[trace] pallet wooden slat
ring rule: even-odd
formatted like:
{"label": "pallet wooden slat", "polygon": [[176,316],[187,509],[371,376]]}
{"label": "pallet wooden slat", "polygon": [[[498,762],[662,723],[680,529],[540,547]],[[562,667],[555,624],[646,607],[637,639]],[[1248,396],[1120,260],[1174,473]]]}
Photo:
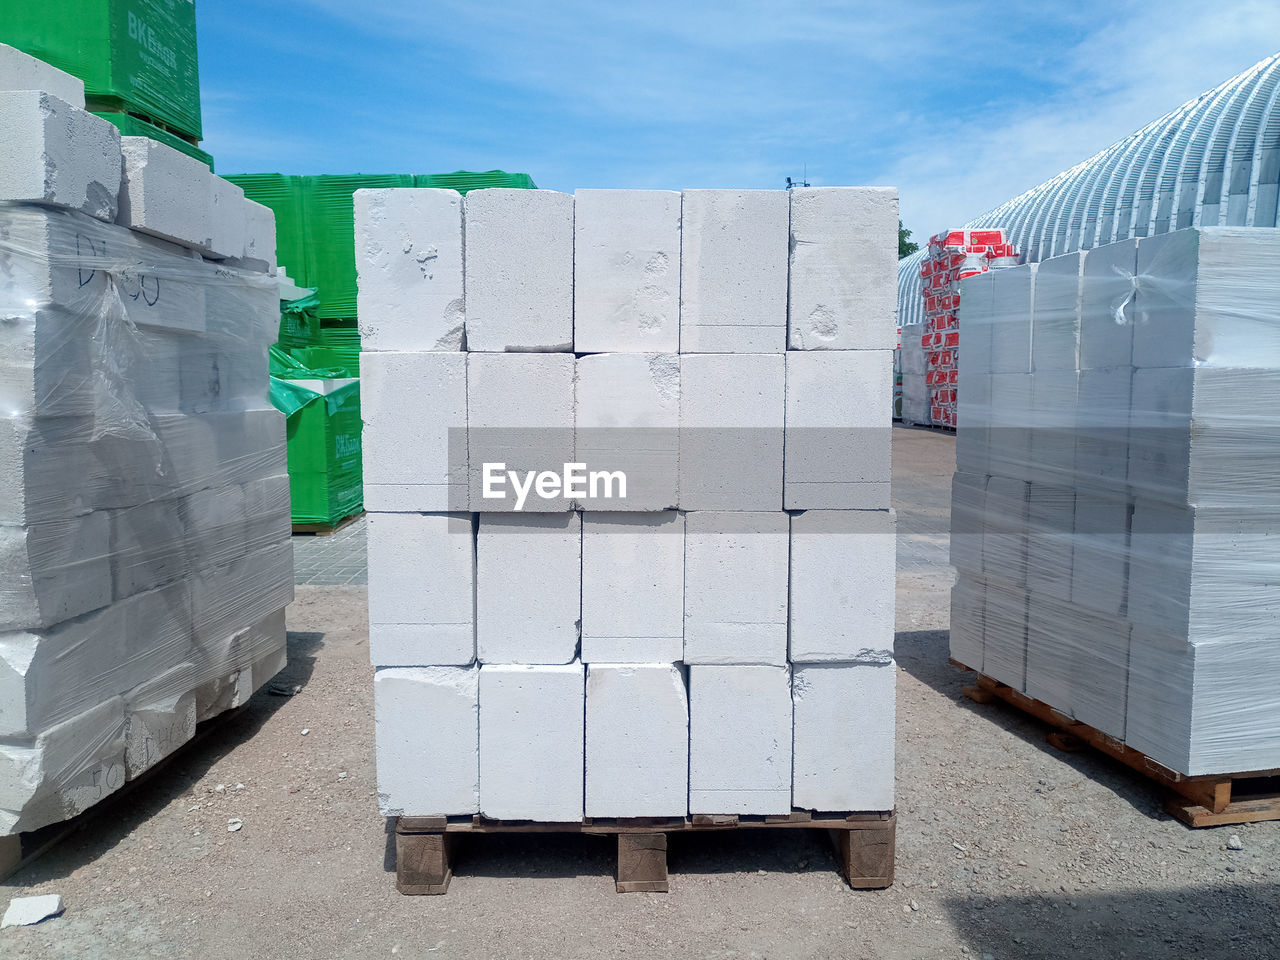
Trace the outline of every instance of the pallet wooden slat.
{"label": "pallet wooden slat", "polygon": [[324,523],[292,523],[292,534],[297,535],[314,535],[320,537],[330,536],[339,532],[366,514],[362,509],[343,518],[332,524]]}
{"label": "pallet wooden slat", "polygon": [[410,895],[438,895],[446,893],[452,876],[452,841],[464,834],[481,835],[511,833],[579,833],[587,835],[616,835],[618,855],[616,886],[618,892],[667,892],[669,888],[666,861],[668,834],[673,833],[753,829],[822,829],[831,835],[840,869],[854,889],[880,889],[893,885],[897,815],[892,811],[845,814],[816,814],[806,810],[776,817],[745,818],[735,815],[696,815],[684,818],[640,818],[620,819],[588,818],[572,823],[511,822],[474,817],[398,817],[396,822],[397,890]]}

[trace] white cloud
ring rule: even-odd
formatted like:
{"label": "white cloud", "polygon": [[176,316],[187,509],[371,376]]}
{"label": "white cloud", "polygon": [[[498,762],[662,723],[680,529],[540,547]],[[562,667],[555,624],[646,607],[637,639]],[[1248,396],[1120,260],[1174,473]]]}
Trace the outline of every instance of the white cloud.
{"label": "white cloud", "polygon": [[1068,52],[1059,90],[1048,98],[938,129],[933,135],[918,138],[884,173],[901,187],[903,219],[919,238],[968,220],[1067,169],[1273,53],[1280,30],[1280,5],[1254,0],[1210,6],[1184,0],[1159,3],[1124,3]]}

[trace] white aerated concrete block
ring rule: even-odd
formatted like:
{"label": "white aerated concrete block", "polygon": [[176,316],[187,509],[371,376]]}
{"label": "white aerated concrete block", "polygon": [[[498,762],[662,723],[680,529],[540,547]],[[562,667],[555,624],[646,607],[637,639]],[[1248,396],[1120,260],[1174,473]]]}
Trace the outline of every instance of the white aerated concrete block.
{"label": "white aerated concrete block", "polygon": [[791,518],[790,595],[790,659],[795,663],[837,661],[892,662],[894,630],[895,511],[808,511]]}
{"label": "white aerated concrete block", "polygon": [[601,484],[578,501],[581,510],[633,511],[659,511],[679,506],[679,434],[681,357],[674,354],[615,354],[586,355],[576,360],[575,454],[588,472],[621,473],[625,476],[625,497],[618,497],[621,486]]}
{"label": "white aerated concrete block", "polygon": [[125,762],[128,779],[136,778],[192,739],[196,728],[196,697],[197,675],[193,663],[183,663],[134,688],[125,695]]}
{"label": "white aerated concrete block", "polygon": [[781,190],[686,190],[683,195],[682,210],[680,347],[683,352],[782,352],[787,346],[788,192]]}
{"label": "white aerated concrete block", "polygon": [[1130,506],[1123,497],[1082,487],[1076,491],[1074,511],[1074,531],[1072,540],[1070,600],[1076,605],[1094,611],[1118,615],[1124,607],[1129,562],[1129,538]]}
{"label": "white aerated concrete block", "polygon": [[574,350],[579,353],[612,352],[675,352],[679,350],[681,199],[679,192],[639,190],[580,190],[575,193],[574,236]]}
{"label": "white aerated concrete block", "polygon": [[787,664],[789,517],[783,512],[697,512],[685,514],[684,662],[694,664]]}
{"label": "white aerated concrete block", "polygon": [[[1080,371],[1079,375],[1075,430],[1075,471],[1078,476],[1090,478],[1090,482],[1120,492],[1126,483],[1130,452],[1129,437],[1134,372],[1128,366]],[[1160,437],[1160,431],[1154,431],[1149,436]],[[1143,451],[1147,447],[1140,442],[1139,449]]]}
{"label": "white aerated concrete block", "polygon": [[546,822],[580,822],[584,813],[584,666],[579,662],[556,666],[486,665],[479,670],[480,732],[480,813],[489,818]]}
{"label": "white aerated concrete block", "polygon": [[786,666],[694,666],[689,669],[689,813],[698,814],[780,815],[791,812],[792,760],[792,705],[790,671]]}
{"label": "white aerated concrete block", "polygon": [[792,683],[794,716],[793,807],[824,812],[863,811],[886,811],[894,808],[895,665],[891,661],[884,663],[838,663],[795,666]]}
{"label": "white aerated concrete block", "polygon": [[889,507],[891,421],[888,406],[880,400],[891,393],[892,360],[890,351],[791,351],[786,354],[786,398],[784,472],[785,509],[885,509]]}
{"label": "white aerated concrete block", "polygon": [[460,353],[417,353],[367,352],[361,354],[364,479],[365,508],[372,511],[463,511],[468,510],[466,433],[467,421],[467,355]]}
{"label": "white aerated concrete block", "polygon": [[962,665],[979,672],[983,671],[986,589],[986,583],[979,577],[973,576],[961,570],[951,593],[949,644],[950,657]]}
{"label": "white aerated concrete block", "polygon": [[586,694],[586,754],[585,815],[589,817],[679,817],[688,814],[689,717],[685,679],[680,669],[670,664],[590,664],[587,669]]}
{"label": "white aerated concrete block", "polygon": [[1033,370],[1037,373],[1049,370],[1076,370],[1078,362],[1081,284],[1084,252],[1077,251],[1040,262],[1036,273],[1034,307],[1031,321]]}
{"label": "white aerated concrete block", "polygon": [[1033,391],[1033,379],[1031,374],[994,374],[989,377],[990,397],[989,468],[991,475],[1026,478],[1030,465],[1032,432],[1035,428],[1034,418],[1031,414]]}
{"label": "white aerated concrete block", "polygon": [[52,95],[72,106],[81,109],[85,108],[84,82],[78,78],[54,67],[9,45],[0,43],[0,92],[19,91],[41,91]]}
{"label": "white aerated concrete block", "polygon": [[680,507],[687,510],[780,510],[783,502],[783,432],[785,413],[785,357],[781,354],[685,354],[680,357]]}
{"label": "white aerated concrete block", "polygon": [[1074,487],[1032,483],[1028,493],[1028,523],[1026,577],[1028,589],[1033,593],[1041,593],[1065,602],[1071,599],[1073,584],[1073,550],[1077,542],[1075,536],[1076,492]]}
{"label": "white aerated concrete block", "polygon": [[1024,588],[1011,585],[1003,580],[988,577],[985,598],[982,672],[1018,690],[1028,690],[1027,664],[1028,660],[1028,595]]}
{"label": "white aerated concrete block", "polygon": [[1030,459],[1024,476],[1033,481],[1055,484],[1071,484],[1076,478],[1075,454],[1079,438],[1077,430],[1078,391],[1081,374],[1073,370],[1047,370],[1031,375],[1032,397],[1029,438]]}
{"label": "white aerated concrete block", "polygon": [[215,259],[238,258],[243,254],[247,227],[244,189],[216,175],[209,175],[208,180],[210,195],[210,238],[209,255]]}
{"label": "white aerated concrete block", "polygon": [[244,209],[245,231],[244,240],[240,257],[240,263],[244,268],[260,272],[271,273],[277,269],[276,241],[277,231],[274,211],[270,208],[246,198],[243,202]]}
{"label": "white aerated concrete block", "polygon": [[111,601],[110,524],[106,512],[96,512],[60,521],[50,521],[25,527],[0,526],[0,630],[47,626],[107,605]]}
{"label": "white aerated concrete block", "polygon": [[61,206],[111,223],[116,218],[118,197],[122,191],[120,158],[122,141],[115,126],[47,92],[0,92],[0,129],[5,131],[4,145],[0,152],[0,201],[32,202]]}
{"label": "white aerated concrete block", "polygon": [[466,343],[469,350],[492,352],[515,351],[548,351],[569,352],[573,350],[573,243],[574,197],[547,190],[492,188],[472,191],[465,198]]}
{"label": "white aerated concrete block", "polygon": [[475,623],[474,612],[475,550],[471,515],[421,514],[370,514],[367,526],[369,580],[370,654],[374,666],[427,665],[466,665],[475,660]]}
{"label": "white aerated concrete block", "polygon": [[374,679],[376,744],[379,810],[383,816],[429,816],[473,814],[479,812],[479,667],[398,667],[377,669]]}
{"label": "white aerated concrete block", "polygon": [[35,740],[16,744],[0,744],[0,835],[31,831],[51,823],[70,819],[122,786],[126,780],[123,700],[116,697],[41,733]]}
{"label": "white aerated concrete block", "polygon": [[590,663],[675,663],[683,657],[684,516],[674,511],[653,514],[589,513],[583,515],[582,614],[582,661]]}
{"label": "white aerated concrete block", "polygon": [[983,539],[983,571],[987,576],[997,578],[1006,584],[1024,587],[1026,583],[1026,569],[1029,503],[1029,484],[1023,481],[996,476],[988,479],[985,497]]}
{"label": "white aerated concrete block", "polygon": [[477,548],[476,598],[476,625],[478,658],[485,663],[528,664],[564,664],[573,661],[578,642],[581,613],[581,515],[577,513],[529,515],[480,513]]}
{"label": "white aerated concrete block", "polygon": [[91,472],[92,452],[87,442],[92,434],[93,422],[86,419],[34,420],[21,417],[0,417],[0,523],[26,525],[65,518],[69,512],[80,513],[90,508],[89,484],[84,480]]}
{"label": "white aerated concrete block", "polygon": [[1083,370],[1130,366],[1132,361],[1138,239],[1128,239],[1085,251],[1081,287],[1079,368]]}
{"label": "white aerated concrete block", "polygon": [[116,604],[44,629],[0,632],[0,737],[12,739],[29,738],[111,698],[127,686],[128,661],[122,604]]}
{"label": "white aerated concrete block", "polygon": [[1220,367],[1280,367],[1280,339],[1270,309],[1280,292],[1275,266],[1280,250],[1280,233],[1274,230],[1259,231],[1242,227],[1210,227],[1182,230],[1140,239],[1137,252],[1138,292],[1134,300],[1133,365],[1140,368],[1177,367],[1204,364]]}
{"label": "white aerated concrete block", "polygon": [[992,290],[991,356],[990,367],[993,374],[1027,374],[1031,372],[1032,330],[1032,315],[1037,268],[1038,264],[1024,264],[1014,267],[993,271]]}
{"label": "white aerated concrete block", "polygon": [[1127,745],[1169,768],[1191,775],[1274,769],[1280,762],[1280,734],[1274,722],[1274,694],[1280,679],[1280,651],[1273,637],[1196,645],[1186,643],[1184,638],[1135,623],[1132,630],[1125,738]]}
{"label": "white aerated concrete block", "polygon": [[213,495],[213,490],[193,495],[185,504],[181,499],[154,501],[126,509],[110,511],[110,564],[114,599],[121,599],[181,578],[188,574],[192,557],[216,556],[220,550],[231,559],[236,551],[244,552],[245,521],[242,496],[234,495],[230,498],[240,504],[238,523],[222,532],[221,537],[238,533],[241,539],[234,551],[225,539],[210,541],[189,538],[191,520],[197,520],[197,529],[207,529],[212,522],[207,512],[191,508],[202,504]]}
{"label": "white aerated concrete block", "polygon": [[1118,617],[1095,613],[1073,604],[1064,605],[1045,596],[1029,595],[1026,635],[1026,694],[1043,701],[1064,713],[1122,741],[1125,737],[1126,694],[1130,656],[1130,624]]}
{"label": "white aerated concrete block", "polygon": [[464,349],[463,197],[452,189],[361,189],[354,193],[355,241],[361,343],[364,350],[455,351]]}
{"label": "white aerated concrete block", "polygon": [[575,462],[574,448],[575,360],[572,354],[501,354],[473,353],[467,354],[467,453],[469,464],[469,499],[474,509],[487,511],[562,512],[572,508],[572,498],[566,494],[565,465]]}
{"label": "white aerated concrete block", "polygon": [[898,199],[896,187],[797,187],[789,191],[790,204],[789,349],[893,349],[897,301],[897,251]]}
{"label": "white aerated concrete block", "polygon": [[986,525],[986,487],[988,480],[987,476],[969,474],[957,470],[952,479],[951,510],[951,528],[949,540],[950,562],[961,574],[980,575],[983,569],[982,551],[984,530]]}
{"label": "white aerated concrete block", "polygon": [[203,163],[159,142],[143,137],[125,137],[120,140],[124,161],[117,222],[124,226],[186,246],[208,251],[213,249],[213,224],[212,189],[209,182],[212,175]]}

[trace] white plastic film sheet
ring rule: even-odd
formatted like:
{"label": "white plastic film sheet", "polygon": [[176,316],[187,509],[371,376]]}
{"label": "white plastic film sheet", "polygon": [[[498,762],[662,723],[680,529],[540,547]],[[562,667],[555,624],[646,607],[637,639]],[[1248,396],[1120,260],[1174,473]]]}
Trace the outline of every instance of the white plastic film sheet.
{"label": "white plastic film sheet", "polygon": [[71,212],[30,205],[0,205],[0,835],[72,817],[191,738],[196,722],[242,702],[283,664],[284,608],[292,599],[293,585],[284,419],[267,401],[267,349],[279,324],[276,278],[206,262],[191,251]]}
{"label": "white plastic film sheet", "polygon": [[[952,561],[959,573],[952,604],[952,654],[956,659],[1111,735],[1168,767],[1190,776],[1280,769],[1280,344],[1280,229],[1214,227],[1129,240],[992,274],[992,296],[963,298],[960,320],[965,329],[991,329],[990,362],[959,368],[961,406],[952,507]],[[1014,357],[994,347],[1030,343]]]}

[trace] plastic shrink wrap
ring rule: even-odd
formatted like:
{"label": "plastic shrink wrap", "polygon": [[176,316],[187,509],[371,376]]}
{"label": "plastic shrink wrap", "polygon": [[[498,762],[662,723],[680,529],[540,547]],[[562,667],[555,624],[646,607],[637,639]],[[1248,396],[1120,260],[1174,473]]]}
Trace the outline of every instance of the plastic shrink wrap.
{"label": "plastic shrink wrap", "polygon": [[0,203],[0,642],[0,834],[24,831],[71,817],[158,762],[192,736],[197,722],[241,703],[284,664],[284,609],[293,593],[284,419],[267,401],[267,349],[278,323],[277,280],[269,275],[206,262],[190,250],[64,209]]}
{"label": "plastic shrink wrap", "polygon": [[1280,769],[1280,324],[1280,229],[1212,227],[1128,240],[966,280],[959,311],[967,345],[960,374],[957,468],[953,486],[952,561],[959,575],[952,595],[952,657],[1115,738],[1186,776]]}

